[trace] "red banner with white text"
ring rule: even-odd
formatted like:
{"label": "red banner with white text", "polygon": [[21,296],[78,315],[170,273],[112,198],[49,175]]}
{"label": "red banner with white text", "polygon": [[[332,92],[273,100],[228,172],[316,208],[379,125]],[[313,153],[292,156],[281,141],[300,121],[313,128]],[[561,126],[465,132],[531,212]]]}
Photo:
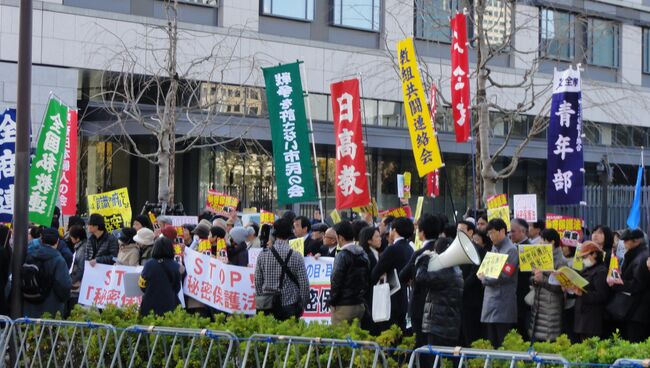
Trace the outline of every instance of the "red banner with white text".
{"label": "red banner with white text", "polygon": [[451,68],[452,72],[451,81],[451,88],[452,106],[455,132],[457,143],[465,142],[469,139],[470,131],[470,96],[469,73],[468,55],[466,25],[466,16],[462,13],[458,13],[451,21],[450,25],[452,32],[451,57]]}
{"label": "red banner with white text", "polygon": [[352,79],[331,84],[332,108],[334,120],[334,128],[336,147],[336,209],[345,209],[369,205],[370,199],[366,169],[365,156],[362,135],[359,84],[359,79]]}
{"label": "red banner with white text", "polygon": [[67,127],[63,166],[59,189],[59,202],[61,206],[61,211],[62,215],[72,216],[76,214],[77,210],[76,184],[77,170],[78,131],[77,116],[77,111],[69,108],[68,112]]}

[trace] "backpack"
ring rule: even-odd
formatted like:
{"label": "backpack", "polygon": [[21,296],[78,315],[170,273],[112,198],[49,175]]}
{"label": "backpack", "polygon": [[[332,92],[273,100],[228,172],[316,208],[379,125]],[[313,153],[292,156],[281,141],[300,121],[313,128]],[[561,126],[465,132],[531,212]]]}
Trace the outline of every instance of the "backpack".
{"label": "backpack", "polygon": [[45,300],[52,287],[52,279],[47,275],[44,267],[45,263],[43,260],[32,257],[28,257],[21,269],[22,294],[25,301],[36,304],[41,303]]}

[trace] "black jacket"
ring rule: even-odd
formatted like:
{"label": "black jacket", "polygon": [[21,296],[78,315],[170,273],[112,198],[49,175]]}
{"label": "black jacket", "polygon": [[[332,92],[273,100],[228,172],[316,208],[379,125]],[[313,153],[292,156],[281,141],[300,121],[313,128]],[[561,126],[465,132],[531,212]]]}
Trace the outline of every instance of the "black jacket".
{"label": "black jacket", "polygon": [[427,273],[427,269],[430,257],[426,256],[419,259],[417,264],[416,283],[427,286],[427,291],[422,320],[422,331],[438,338],[454,341],[458,340],[460,334],[461,320],[461,312],[463,292],[463,283],[462,272],[458,266],[451,267]]}
{"label": "black jacket", "polygon": [[64,260],[59,251],[49,246],[46,246],[41,244],[27,254],[26,262],[33,262],[32,259],[38,259],[43,262],[44,272],[51,281],[51,288],[42,303],[35,304],[25,301],[23,306],[24,310],[24,315],[31,318],[41,318],[44,313],[47,312],[54,316],[58,313],[64,314],[66,303],[70,297],[71,283],[71,278],[69,274],[69,270]]}
{"label": "black jacket", "polygon": [[331,278],[330,305],[334,306],[357,305],[365,303],[369,288],[370,271],[368,258],[363,248],[353,243],[343,247],[338,253],[335,258]]}
{"label": "black jacket", "polygon": [[617,292],[629,292],[633,297],[633,306],[625,320],[629,321],[646,323],[649,321],[650,299],[650,277],[648,277],[648,271],[646,263],[649,253],[647,247],[643,246],[639,246],[626,252],[621,270],[621,275],[624,285],[614,285],[613,290]]}
{"label": "black jacket", "polygon": [[[463,311],[468,307],[477,307],[479,311],[479,317],[483,302],[483,296],[484,288],[482,283],[478,278],[476,274],[478,270],[479,266],[472,264],[465,264],[460,266],[463,276],[464,281],[463,298]],[[486,250],[481,247],[474,244],[474,246],[481,260],[483,259],[487,252]]]}
{"label": "black jacket", "polygon": [[338,253],[338,249],[337,247],[333,247],[331,250],[326,246],[321,243],[321,247],[318,253],[323,257],[336,257],[337,253]]}
{"label": "black jacket", "polygon": [[98,239],[92,234],[87,241],[86,248],[86,255],[85,259],[88,261],[95,259],[97,263],[110,265],[114,264],[114,258],[117,257],[119,250],[118,240],[111,234],[106,231]]}
{"label": "black jacket", "polygon": [[[375,285],[383,274],[393,273],[395,269],[399,273],[406,265],[414,252],[407,239],[402,239],[392,245],[389,245],[380,256],[377,264],[371,274],[371,285]],[[406,288],[403,284],[399,291],[391,296],[391,322],[395,318],[399,318],[406,315],[408,306],[407,293]]]}
{"label": "black jacket", "polygon": [[141,274],[139,285],[144,293],[140,308],[140,315],[145,316],[152,312],[156,315],[161,315],[169,311],[173,311],[180,302],[178,298],[178,294],[181,286],[181,277],[178,263],[170,259],[150,259],[145,264]]}
{"label": "black jacket", "polygon": [[248,265],[248,252],[246,243],[244,241],[240,244],[232,244],[235,242],[231,242],[231,245],[227,246],[227,255],[229,264],[238,266],[247,267]]}
{"label": "black jacket", "polygon": [[[321,252],[321,249],[323,247],[323,243],[322,240],[313,240],[310,233],[305,240],[304,245],[304,256],[313,256]],[[325,256],[322,253],[321,254],[321,256]]]}
{"label": "black jacket", "polygon": [[604,263],[600,263],[589,268],[583,269],[580,275],[590,283],[585,288],[585,294],[575,297],[575,307],[574,332],[581,335],[596,336],[600,337],[603,332],[603,322],[606,303],[610,294],[610,289],[606,281],[608,270]]}
{"label": "black jacket", "polygon": [[420,332],[422,321],[425,301],[428,289],[426,284],[423,284],[415,282],[416,276],[416,267],[415,263],[417,258],[425,251],[434,249],[435,240],[429,240],[424,246],[413,253],[407,264],[399,273],[400,284],[404,287],[411,281],[415,281],[410,285],[412,285],[409,303],[409,314],[411,318],[413,328],[415,332]]}

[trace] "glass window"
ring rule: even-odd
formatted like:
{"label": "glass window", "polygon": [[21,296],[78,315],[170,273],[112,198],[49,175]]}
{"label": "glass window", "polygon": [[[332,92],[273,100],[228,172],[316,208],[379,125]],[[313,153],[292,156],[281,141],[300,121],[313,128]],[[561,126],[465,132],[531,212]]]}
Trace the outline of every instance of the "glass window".
{"label": "glass window", "polygon": [[594,65],[614,68],[618,67],[619,57],[619,24],[615,22],[611,21],[593,18],[589,18],[587,25],[587,37],[588,43],[587,47],[588,55],[588,63]]}
{"label": "glass window", "polygon": [[541,9],[540,39],[540,51],[542,56],[547,57],[565,60],[572,60],[575,55],[575,16],[570,13],[557,11],[549,9]]}
{"label": "glass window", "polygon": [[314,11],[313,6],[314,0],[263,0],[263,14],[306,20],[313,20],[313,15]]}
{"label": "glass window", "polygon": [[415,35],[417,38],[441,42],[450,43],[451,37],[449,23],[449,19],[452,15],[452,9],[458,9],[458,0],[415,0]]}
{"label": "glass window", "polygon": [[401,109],[402,103],[389,101],[379,101],[379,125],[389,127],[398,127],[402,126],[401,121]]}
{"label": "glass window", "polygon": [[601,144],[601,136],[599,126],[595,123],[591,121],[584,121],[583,128],[583,133],[588,144]]}
{"label": "glass window", "polygon": [[362,99],[362,115],[364,122],[364,124],[369,125],[377,125],[378,111],[378,101],[369,99]]}
{"label": "glass window", "polygon": [[650,28],[644,28],[643,31],[643,72],[649,74],[650,74]]}
{"label": "glass window", "polygon": [[645,128],[639,127],[630,127],[632,134],[632,142],[633,146],[638,147],[645,146],[647,145],[646,141],[647,133]]}
{"label": "glass window", "polygon": [[380,0],[333,0],[333,24],[338,25],[368,30],[379,31]]}
{"label": "glass window", "polygon": [[309,94],[309,105],[311,109],[311,117],[313,120],[324,121],[328,121],[328,95],[322,94]]}
{"label": "glass window", "polygon": [[627,126],[617,125],[612,125],[612,146],[626,146],[630,145],[630,141],[631,135],[629,130]]}
{"label": "glass window", "polygon": [[[492,48],[499,48],[509,41],[510,36],[512,32],[511,17],[512,10],[510,1],[496,0],[485,0],[486,6],[483,16],[483,25],[488,45]],[[475,24],[477,18],[475,14]]]}

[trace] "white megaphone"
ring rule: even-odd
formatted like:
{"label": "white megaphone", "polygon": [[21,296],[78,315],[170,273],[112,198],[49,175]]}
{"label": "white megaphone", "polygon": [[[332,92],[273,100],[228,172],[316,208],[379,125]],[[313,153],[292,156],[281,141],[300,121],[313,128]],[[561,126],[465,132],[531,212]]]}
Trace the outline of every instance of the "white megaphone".
{"label": "white megaphone", "polygon": [[439,255],[435,253],[431,255],[427,270],[430,272],[462,264],[470,264],[479,265],[481,261],[480,257],[468,235],[462,231],[458,230],[457,236],[447,249],[446,251]]}

